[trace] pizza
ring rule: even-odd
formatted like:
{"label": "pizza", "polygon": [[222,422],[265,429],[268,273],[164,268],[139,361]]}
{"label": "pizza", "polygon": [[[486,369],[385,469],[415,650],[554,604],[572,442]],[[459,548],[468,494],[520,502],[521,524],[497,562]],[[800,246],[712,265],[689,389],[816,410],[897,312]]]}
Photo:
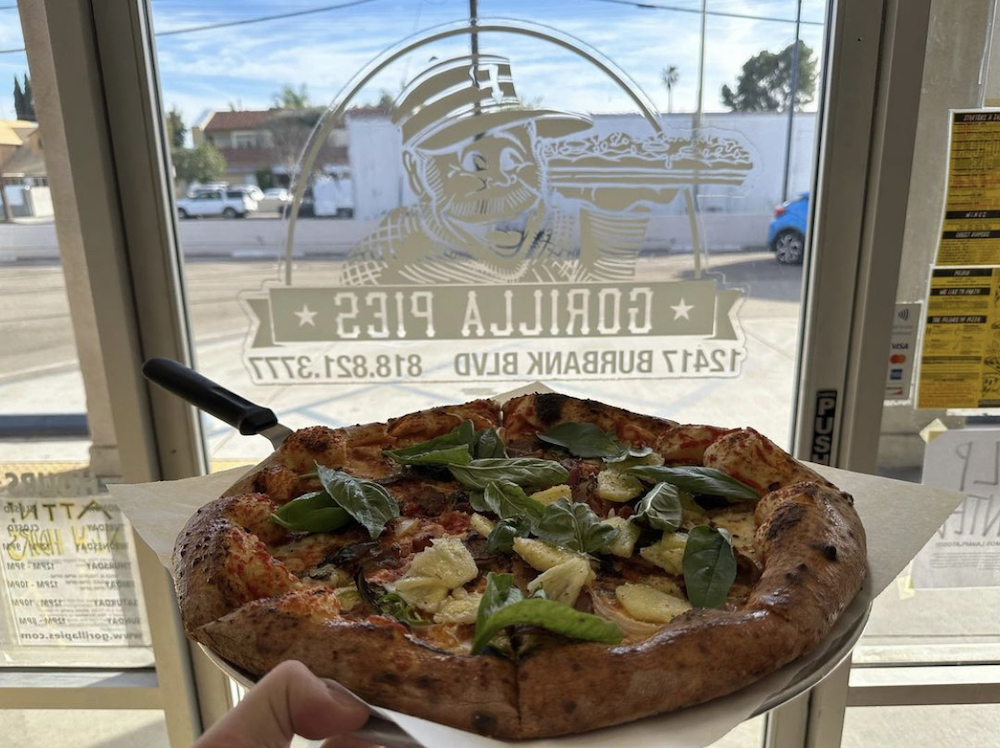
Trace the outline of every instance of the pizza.
{"label": "pizza", "polygon": [[172,559],[185,632],[225,660],[257,677],[288,658],[302,661],[320,676],[335,679],[370,703],[499,739],[542,737],[584,732],[682,708],[735,692],[817,647],[860,589],[867,571],[865,533],[851,497],[752,429],[686,425],[559,393],[518,396],[501,405],[487,399],[434,408],[377,423],[334,429],[317,426],[297,431],[269,458],[225,494],[196,511],[178,538]]}

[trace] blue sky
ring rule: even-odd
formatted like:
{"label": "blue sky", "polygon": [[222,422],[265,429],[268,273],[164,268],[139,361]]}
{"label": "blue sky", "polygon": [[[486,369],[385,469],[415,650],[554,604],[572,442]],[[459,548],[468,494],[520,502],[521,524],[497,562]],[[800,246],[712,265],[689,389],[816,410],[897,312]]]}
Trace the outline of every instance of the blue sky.
{"label": "blue sky", "polygon": [[[321,12],[309,12],[352,0],[299,0],[288,2],[245,0],[238,4],[222,0],[152,0],[153,20],[165,107],[177,107],[189,125],[210,109],[265,108],[284,84],[306,86],[313,104],[328,104],[358,71],[397,42],[433,27],[468,17],[468,0],[353,0],[357,4]],[[623,0],[479,0],[479,18],[515,18],[557,29],[566,41],[593,49],[616,66],[665,113],[669,100],[659,74],[666,65],[678,66],[679,80],[673,91],[674,112],[691,111],[696,107],[702,0],[643,0],[644,8]],[[509,56],[520,96],[548,106],[595,113],[635,111],[622,89],[579,56],[553,44],[513,34],[481,34],[480,50]],[[778,51],[795,40],[796,0],[707,0],[703,106],[706,111],[723,111],[718,94],[724,82],[734,86],[742,65],[749,57],[763,50]],[[468,36],[426,45],[385,69],[354,101],[362,103],[376,100],[381,89],[397,92],[402,84],[434,59],[468,52]],[[0,118],[13,118],[13,78],[22,76],[28,66],[23,52],[0,54]],[[819,54],[822,44],[825,0],[802,0],[801,38]],[[24,46],[16,9],[0,0],[0,52]],[[295,13],[299,15],[200,31],[195,27]]]}

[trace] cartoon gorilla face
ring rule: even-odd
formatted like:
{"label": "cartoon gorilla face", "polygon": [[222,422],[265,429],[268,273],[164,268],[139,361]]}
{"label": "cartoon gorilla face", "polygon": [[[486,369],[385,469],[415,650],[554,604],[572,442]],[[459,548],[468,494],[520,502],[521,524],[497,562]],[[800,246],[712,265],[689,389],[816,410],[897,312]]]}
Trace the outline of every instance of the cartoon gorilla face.
{"label": "cartoon gorilla face", "polygon": [[469,246],[457,248],[486,261],[493,261],[516,258],[524,245],[524,226],[527,214],[539,204],[541,189],[541,174],[531,149],[531,137],[527,125],[518,125],[491,132],[452,151],[441,153],[415,152],[422,163],[423,180],[413,180],[419,196],[430,200],[430,207],[444,223],[469,239]]}

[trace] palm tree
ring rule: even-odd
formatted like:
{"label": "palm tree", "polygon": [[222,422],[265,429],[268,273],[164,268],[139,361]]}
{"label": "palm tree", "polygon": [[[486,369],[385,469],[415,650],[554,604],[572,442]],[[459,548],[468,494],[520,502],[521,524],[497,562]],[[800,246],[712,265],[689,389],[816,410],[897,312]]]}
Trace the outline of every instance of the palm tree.
{"label": "palm tree", "polygon": [[673,107],[672,91],[679,78],[679,72],[676,66],[672,65],[664,68],[661,73],[661,79],[664,86],[666,87],[668,95],[668,113],[672,113]]}

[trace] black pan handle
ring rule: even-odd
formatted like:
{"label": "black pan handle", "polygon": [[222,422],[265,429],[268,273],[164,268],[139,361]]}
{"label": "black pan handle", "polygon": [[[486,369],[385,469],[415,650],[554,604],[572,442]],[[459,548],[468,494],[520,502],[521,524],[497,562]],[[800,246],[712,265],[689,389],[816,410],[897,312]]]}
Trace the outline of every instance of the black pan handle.
{"label": "black pan handle", "polygon": [[226,389],[177,361],[165,358],[151,358],[142,365],[142,373],[146,378],[198,408],[212,415],[239,430],[242,435],[255,435],[268,428],[277,425],[278,419],[271,410],[255,404]]}

